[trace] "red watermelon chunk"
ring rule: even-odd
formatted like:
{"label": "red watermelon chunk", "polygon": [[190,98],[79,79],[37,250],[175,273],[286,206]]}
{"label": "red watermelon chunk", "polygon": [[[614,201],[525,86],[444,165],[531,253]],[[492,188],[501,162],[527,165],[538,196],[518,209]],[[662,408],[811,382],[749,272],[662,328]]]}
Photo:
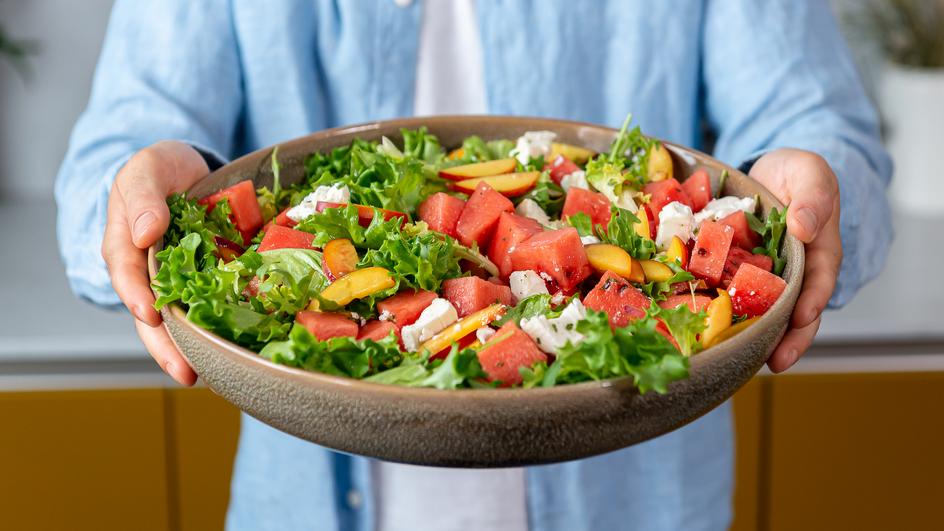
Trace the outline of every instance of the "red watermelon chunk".
{"label": "red watermelon chunk", "polygon": [[606,227],[610,219],[611,213],[611,202],[603,194],[579,188],[573,187],[568,190],[562,212],[562,217],[565,218],[580,212],[587,214],[594,225],[598,224]]}
{"label": "red watermelon chunk", "polygon": [[772,271],[773,267],[773,260],[769,256],[761,254],[753,254],[741,248],[732,246],[729,252],[722,275],[721,282],[721,286],[727,288],[742,263],[749,263],[766,271]]}
{"label": "red watermelon chunk", "polygon": [[690,259],[688,269],[693,275],[706,281],[709,286],[716,286],[720,281],[734,235],[734,229],[726,225],[717,222],[705,221],[701,225]]}
{"label": "red watermelon chunk", "polygon": [[314,311],[300,311],[296,316],[296,322],[304,327],[319,340],[324,341],[331,338],[338,337],[358,337],[359,326],[345,314]]}
{"label": "red watermelon chunk", "polygon": [[486,248],[494,232],[502,212],[513,213],[514,205],[510,200],[483,181],[479,183],[475,190],[466,203],[458,219],[456,227],[457,238],[463,245],[470,246],[477,242],[481,249]]}
{"label": "red watermelon chunk", "polygon": [[605,312],[608,316],[611,327],[615,328],[625,326],[630,322],[644,316],[650,304],[649,299],[638,289],[633,286],[626,280],[611,271],[607,271],[596,285],[585,297],[583,301],[584,306],[593,310]]}
{"label": "red watermelon chunk", "polygon": [[231,219],[243,238],[243,243],[248,244],[263,225],[263,218],[252,181],[245,180],[199,200],[199,204],[206,205],[208,212],[212,211],[218,202],[225,198],[231,210]]}
{"label": "red watermelon chunk", "polygon": [[[532,270],[550,277],[563,292],[571,294],[592,272],[583,244],[576,229],[571,226],[562,229],[541,232],[518,244],[511,254],[513,271]],[[555,291],[551,285],[550,291]]]}
{"label": "red watermelon chunk", "polygon": [[387,337],[391,331],[398,335],[398,331],[396,325],[390,321],[370,320],[360,328],[357,340],[361,341],[367,339],[375,341],[379,341]]}
{"label": "red watermelon chunk", "polygon": [[488,258],[498,266],[501,278],[507,278],[513,271],[511,257],[511,252],[518,244],[543,231],[543,227],[535,220],[511,213],[502,212],[487,253]]}
{"label": "red watermelon chunk", "polygon": [[377,309],[384,318],[399,327],[413,324],[419,317],[423,310],[427,308],[437,296],[434,292],[423,290],[405,290],[377,303]]}
{"label": "red watermelon chunk", "polygon": [[268,226],[258,247],[257,252],[263,252],[278,249],[290,248],[307,249],[311,249],[313,240],[315,235],[310,233],[297,230],[279,225],[273,225]]}
{"label": "red watermelon chunk", "polygon": [[538,347],[532,339],[513,322],[508,322],[497,331],[477,354],[481,366],[488,376],[488,380],[494,382],[500,382],[505,386],[517,385],[523,381],[519,371],[520,367],[530,367],[540,361],[547,361],[547,356]]}
{"label": "red watermelon chunk", "polygon": [[507,305],[512,305],[512,296],[510,287],[497,284],[475,276],[444,280],[442,287],[442,297],[448,300],[455,307],[460,318],[498,302]]}
{"label": "red watermelon chunk", "polygon": [[692,202],[678,181],[672,177],[668,179],[649,183],[644,186],[644,193],[649,194],[651,196],[648,206],[653,217],[654,225],[656,229],[659,221],[659,214],[664,206],[674,201],[677,201],[692,208]]}
{"label": "red watermelon chunk", "polygon": [[456,226],[466,201],[442,192],[439,192],[430,196],[419,205],[418,210],[418,215],[419,219],[427,223],[430,229],[450,236],[456,239]]}
{"label": "red watermelon chunk", "polygon": [[738,269],[727,290],[732,300],[734,314],[745,315],[749,317],[762,315],[775,303],[786,287],[786,281],[774,274],[757,267],[749,263],[743,263]]}
{"label": "red watermelon chunk", "polygon": [[579,166],[564,156],[559,154],[553,161],[545,163],[543,170],[548,171],[550,177],[554,183],[559,185],[562,179],[566,176],[576,171],[580,170]]}
{"label": "red watermelon chunk", "polygon": [[719,220],[719,223],[729,226],[734,230],[733,245],[749,251],[751,251],[762,244],[761,236],[750,227],[746,215],[744,211],[739,210]]}
{"label": "red watermelon chunk", "polygon": [[700,294],[683,293],[669,296],[667,299],[658,303],[659,306],[666,309],[673,309],[682,305],[687,305],[690,310],[694,312],[705,310],[711,302],[712,298],[708,296]]}
{"label": "red watermelon chunk", "polygon": [[691,201],[692,211],[697,212],[703,209],[712,199],[711,182],[708,173],[703,169],[698,169],[681,184],[683,190],[687,195]]}

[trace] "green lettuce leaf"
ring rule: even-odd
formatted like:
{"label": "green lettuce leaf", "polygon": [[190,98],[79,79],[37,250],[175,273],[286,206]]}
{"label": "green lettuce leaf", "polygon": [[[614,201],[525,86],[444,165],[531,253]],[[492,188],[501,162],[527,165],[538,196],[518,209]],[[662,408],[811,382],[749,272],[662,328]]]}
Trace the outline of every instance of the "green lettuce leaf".
{"label": "green lettuce leaf", "polygon": [[786,230],[786,225],[787,207],[781,211],[774,207],[771,210],[765,221],[762,222],[754,215],[748,212],[747,217],[750,228],[759,233],[763,238],[764,243],[763,247],[757,247],[752,251],[756,254],[764,254],[772,258],[774,265],[774,274],[781,275],[786,264],[786,259],[781,256],[781,248],[784,234]]}
{"label": "green lettuce leaf", "polygon": [[392,334],[378,341],[368,340],[358,341],[350,337],[337,337],[322,341],[318,340],[303,326],[296,324],[292,329],[288,339],[284,341],[275,341],[268,344],[260,350],[260,356],[280,364],[334,375],[361,378],[395,367],[400,364],[403,359],[396,337]]}
{"label": "green lettuce leaf", "polygon": [[533,189],[514,200],[516,205],[525,199],[530,199],[536,202],[550,217],[555,218],[560,216],[566,196],[562,188],[552,181],[548,173],[542,171]]}
{"label": "green lettuce leaf", "polygon": [[697,312],[692,312],[686,303],[672,309],[660,308],[657,304],[653,303],[650,309],[650,314],[662,320],[679,345],[679,349],[683,355],[690,356],[701,350],[702,346],[698,339],[698,335],[702,333],[706,327],[707,314],[704,310]]}

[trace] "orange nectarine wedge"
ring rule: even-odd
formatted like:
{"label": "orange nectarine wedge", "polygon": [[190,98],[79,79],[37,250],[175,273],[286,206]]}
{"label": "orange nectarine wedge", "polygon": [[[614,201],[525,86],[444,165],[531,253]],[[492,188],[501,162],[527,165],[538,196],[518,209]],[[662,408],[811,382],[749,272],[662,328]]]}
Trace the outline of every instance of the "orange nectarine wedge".
{"label": "orange nectarine wedge", "polygon": [[707,309],[706,327],[701,336],[701,342],[706,347],[714,342],[714,341],[722,332],[731,327],[733,314],[733,308],[731,299],[727,291],[722,289],[718,289],[718,297],[712,300]]}
{"label": "orange nectarine wedge", "polygon": [[650,148],[648,161],[647,178],[649,182],[661,181],[673,177],[673,165],[671,156],[669,152],[661,142],[659,142]]}
{"label": "orange nectarine wedge", "polygon": [[480,182],[486,182],[495,190],[510,198],[525,193],[535,186],[537,180],[541,172],[531,171],[533,172],[508,173],[506,174],[472,178],[456,182],[452,185],[455,190],[471,194],[473,193]]}
{"label": "orange nectarine wedge", "polygon": [[648,213],[649,211],[647,206],[644,205],[637,211],[636,216],[639,220],[639,222],[635,223],[634,227],[636,234],[645,239],[652,239],[649,218]]}
{"label": "orange nectarine wedge", "polygon": [[673,236],[666,252],[669,261],[674,261],[680,265],[684,269],[688,268],[689,258],[689,252],[685,243],[677,236]]}
{"label": "orange nectarine wedge", "polygon": [[460,147],[453,150],[449,152],[446,156],[447,160],[455,160],[460,159],[464,157],[464,148]]}
{"label": "orange nectarine wedge", "polygon": [[440,170],[439,175],[443,178],[456,181],[460,181],[476,177],[480,177],[493,176],[513,172],[517,163],[516,159],[512,158],[507,158],[446,168]]}
{"label": "orange nectarine wedge", "polygon": [[674,274],[673,270],[665,264],[654,260],[641,260],[640,263],[644,272],[646,282],[665,282],[671,279]]}
{"label": "orange nectarine wedge", "polygon": [[488,325],[503,315],[507,308],[502,304],[494,304],[469,315],[441,331],[419,346],[418,352],[427,351],[431,354],[436,354],[463,338],[473,333],[479,328]]}
{"label": "orange nectarine wedge", "polygon": [[745,330],[756,322],[761,317],[755,316],[728,327],[719,333],[709,342],[703,341],[704,348],[708,348],[716,345],[732,337]]}
{"label": "orange nectarine wedge", "polygon": [[[356,270],[336,280],[321,292],[320,297],[340,306],[344,306],[356,299],[362,298],[393,287],[396,283],[388,270],[380,267],[370,267]],[[318,300],[314,298],[309,305],[309,309],[318,310]]]}
{"label": "orange nectarine wedge", "polygon": [[596,154],[594,151],[585,148],[563,143],[553,142],[551,145],[550,155],[544,160],[551,161],[556,159],[558,155],[562,155],[571,161],[579,164],[583,164]]}
{"label": "orange nectarine wedge", "polygon": [[332,280],[338,279],[354,271],[359,260],[356,250],[352,243],[349,239],[336,239],[328,242],[323,249],[323,259],[326,275]]}
{"label": "orange nectarine wedge", "polygon": [[624,278],[629,279],[633,276],[633,259],[623,248],[609,244],[599,243],[589,245],[585,247],[586,254],[591,267],[599,273],[603,273],[610,271]]}

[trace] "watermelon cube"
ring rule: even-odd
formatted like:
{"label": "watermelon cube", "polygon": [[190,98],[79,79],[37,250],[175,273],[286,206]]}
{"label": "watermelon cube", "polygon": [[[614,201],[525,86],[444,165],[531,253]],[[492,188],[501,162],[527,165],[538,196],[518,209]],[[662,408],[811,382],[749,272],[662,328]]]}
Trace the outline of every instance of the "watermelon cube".
{"label": "watermelon cube", "polygon": [[651,195],[648,205],[657,229],[659,219],[659,214],[664,206],[672,202],[677,201],[692,208],[692,202],[678,181],[672,177],[668,179],[649,183],[644,186],[644,193]]}
{"label": "watermelon cube", "polygon": [[547,355],[540,350],[532,338],[525,333],[513,322],[508,322],[497,331],[477,354],[480,364],[488,376],[488,380],[494,382],[501,382],[504,387],[519,384],[523,381],[519,371],[520,367],[530,367],[540,361],[547,361]]}
{"label": "watermelon cube", "polygon": [[418,210],[418,215],[419,219],[427,223],[430,229],[450,236],[456,239],[456,226],[466,201],[442,192],[439,192],[430,196],[419,205]]}
{"label": "watermelon cube", "polygon": [[738,247],[732,246],[729,252],[722,275],[720,286],[727,288],[742,263],[749,263],[766,271],[772,271],[773,267],[773,261],[769,256],[761,254],[753,254],[745,250]]}
{"label": "watermelon cube", "polygon": [[734,313],[740,315],[746,315],[750,317],[762,315],[775,303],[786,287],[786,281],[774,274],[757,267],[749,263],[742,263],[730,284],[728,292],[731,297]]}
{"label": "watermelon cube", "polygon": [[559,185],[564,177],[576,171],[580,170],[579,166],[564,156],[563,155],[559,155],[552,161],[545,163],[543,170],[549,172],[549,175],[553,182]]}
{"label": "watermelon cube", "polygon": [[697,170],[682,183],[682,188],[691,201],[691,205],[693,212],[697,212],[703,209],[712,199],[711,182],[707,171],[703,169]]}
{"label": "watermelon cube", "polygon": [[518,244],[543,231],[541,224],[533,219],[506,212],[502,212],[487,252],[489,259],[498,266],[501,278],[507,278],[512,272],[511,252]]}
{"label": "watermelon cube", "polygon": [[704,279],[709,286],[715,286],[720,282],[729,251],[733,240],[734,231],[731,227],[717,222],[705,221],[701,225],[690,259],[688,269],[695,277]]}
{"label": "watermelon cube", "polygon": [[414,323],[420,315],[437,297],[436,293],[424,290],[405,290],[377,303],[377,309],[384,320],[389,321],[399,327],[407,326]]}
{"label": "watermelon cube", "polygon": [[594,225],[600,224],[605,228],[610,220],[611,212],[611,202],[603,194],[579,188],[573,187],[568,190],[562,212],[562,217],[566,218],[580,212],[587,214]]}
{"label": "watermelon cube", "polygon": [[751,251],[762,244],[762,237],[750,227],[747,219],[746,212],[739,210],[719,220],[719,223],[730,226],[735,231],[733,239],[733,245],[749,251]]}
{"label": "watermelon cube", "polygon": [[667,299],[658,303],[659,306],[666,309],[673,309],[682,305],[687,305],[692,312],[696,312],[706,310],[713,298],[701,294],[681,293],[667,297]]}
{"label": "watermelon cube", "polygon": [[291,248],[304,249],[312,249],[312,243],[315,235],[307,232],[300,231],[280,225],[270,224],[266,230],[264,235],[257,249],[258,253],[277,249]]}
{"label": "watermelon cube", "polygon": [[389,321],[374,320],[370,320],[361,327],[356,340],[362,341],[367,339],[375,341],[379,341],[387,337],[392,330],[399,337],[398,330],[395,324]]}
{"label": "watermelon cube", "polygon": [[231,210],[231,219],[237,229],[242,235],[244,244],[248,244],[263,225],[263,219],[253,183],[249,180],[245,180],[201,199],[197,203],[207,206],[207,211],[211,212],[218,202],[225,198]]}
{"label": "watermelon cube", "polygon": [[638,289],[631,285],[628,281],[611,271],[607,271],[596,285],[585,297],[583,301],[584,306],[593,310],[605,312],[608,317],[611,327],[615,328],[625,326],[630,322],[644,316],[650,304],[649,299]]}
{"label": "watermelon cube", "polygon": [[552,294],[558,288],[566,293],[572,293],[592,272],[583,244],[576,229],[571,226],[562,229],[541,232],[518,244],[511,253],[513,271],[533,270],[552,280],[558,286],[548,286]]}
{"label": "watermelon cube", "polygon": [[444,280],[442,287],[442,297],[449,301],[455,307],[460,318],[464,317],[497,302],[506,305],[512,305],[512,295],[510,287],[497,284],[475,276]]}
{"label": "watermelon cube", "polygon": [[463,245],[470,246],[476,242],[481,249],[486,248],[491,239],[502,212],[514,213],[514,205],[510,200],[483,181],[479,183],[462,210],[457,222],[456,229],[457,238]]}
{"label": "watermelon cube", "polygon": [[296,314],[296,322],[304,327],[314,336],[319,340],[323,341],[336,337],[357,337],[359,330],[358,324],[351,320],[347,315],[336,313],[313,311],[301,311]]}

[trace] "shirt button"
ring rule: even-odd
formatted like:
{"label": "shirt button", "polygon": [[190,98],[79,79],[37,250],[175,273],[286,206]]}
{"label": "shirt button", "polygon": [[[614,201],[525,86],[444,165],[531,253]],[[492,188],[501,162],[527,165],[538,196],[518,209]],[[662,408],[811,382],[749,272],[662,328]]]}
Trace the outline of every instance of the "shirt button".
{"label": "shirt button", "polygon": [[355,509],[359,509],[363,502],[361,494],[356,490],[352,489],[347,492],[346,497],[346,501],[350,508]]}
{"label": "shirt button", "polygon": [[404,8],[408,7],[412,4],[412,0],[394,0],[394,3],[399,7]]}

